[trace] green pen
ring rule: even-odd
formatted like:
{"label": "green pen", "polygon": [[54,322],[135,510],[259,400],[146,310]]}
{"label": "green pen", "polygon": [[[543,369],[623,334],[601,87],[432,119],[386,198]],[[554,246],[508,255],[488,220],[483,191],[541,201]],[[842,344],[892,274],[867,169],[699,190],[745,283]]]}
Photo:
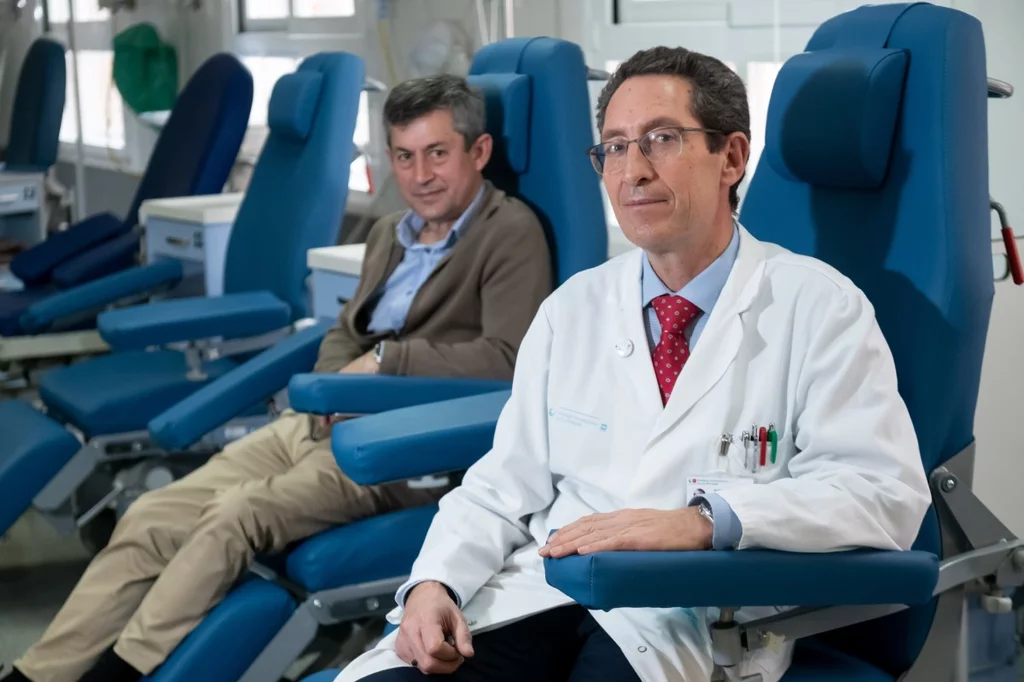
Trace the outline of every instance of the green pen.
{"label": "green pen", "polygon": [[776,461],[777,441],[777,433],[775,430],[774,424],[769,424],[768,432],[767,435],[771,446],[770,455],[770,460],[773,465]]}

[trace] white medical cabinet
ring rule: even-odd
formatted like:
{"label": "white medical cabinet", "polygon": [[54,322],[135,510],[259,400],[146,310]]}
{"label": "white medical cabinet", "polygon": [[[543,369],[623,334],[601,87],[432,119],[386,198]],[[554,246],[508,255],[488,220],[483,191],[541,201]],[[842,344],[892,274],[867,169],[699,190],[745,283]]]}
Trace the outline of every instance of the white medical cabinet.
{"label": "white medical cabinet", "polygon": [[225,260],[231,229],[243,197],[243,193],[157,199],[143,202],[140,208],[140,222],[145,228],[145,251],[147,264],[170,258],[182,261],[185,275],[181,284],[172,292],[171,296],[219,296],[224,293],[223,287]]}
{"label": "white medical cabinet", "polygon": [[314,317],[320,320],[336,321],[345,302],[354,296],[359,281],[365,250],[365,243],[311,249],[307,253],[307,264],[311,271],[312,307]]}
{"label": "white medical cabinet", "polygon": [[45,189],[45,175],[41,173],[23,173],[7,171],[0,171],[0,240],[11,240],[30,246],[37,244],[46,239],[48,221]]}

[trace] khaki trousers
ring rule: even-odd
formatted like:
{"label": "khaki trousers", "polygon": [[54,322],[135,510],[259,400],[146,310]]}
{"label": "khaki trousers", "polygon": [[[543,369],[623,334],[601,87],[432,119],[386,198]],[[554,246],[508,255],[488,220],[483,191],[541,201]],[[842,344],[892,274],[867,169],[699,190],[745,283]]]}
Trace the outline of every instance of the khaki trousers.
{"label": "khaki trousers", "polygon": [[327,528],[401,508],[433,503],[445,490],[415,490],[403,485],[365,487],[356,485],[339,470],[330,450],[330,439],[313,440],[310,416],[289,411],[275,422],[231,444],[201,468],[166,487],[144,494],[131,506],[119,522],[107,547],[97,555],[40,641],[14,664],[33,682],[76,682],[95,662],[102,652],[113,644],[115,653],[142,673],[152,673],[220,600],[258,553],[271,553]]}

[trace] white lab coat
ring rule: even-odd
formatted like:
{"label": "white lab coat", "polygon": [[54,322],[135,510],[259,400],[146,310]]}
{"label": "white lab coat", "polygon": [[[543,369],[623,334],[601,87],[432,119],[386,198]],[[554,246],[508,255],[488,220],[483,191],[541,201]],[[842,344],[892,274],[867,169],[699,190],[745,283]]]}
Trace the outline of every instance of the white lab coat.
{"label": "white lab coat", "polygon": [[[861,546],[889,549],[909,549],[931,500],[915,434],[899,394],[893,361],[866,297],[846,278],[822,262],[758,241],[741,227],[739,254],[730,276],[666,406],[661,403],[641,314],[641,251],[634,250],[572,278],[545,301],[520,348],[511,398],[500,417],[492,450],[467,472],[462,485],[443,499],[409,581],[432,579],[448,584],[460,597],[472,632],[481,632],[571,601],[546,583],[538,549],[551,531],[589,514],[629,508],[675,509],[687,505],[685,476],[716,472],[720,437],[774,422],[778,435],[777,463],[756,473],[759,485],[737,485],[720,491],[743,525],[739,549],[756,547],[820,553]],[[592,615],[618,645],[643,680],[708,680],[712,667],[705,609],[596,610]],[[394,653],[394,633],[342,672],[340,682],[402,664]],[[791,648],[761,652],[745,663],[745,674],[761,671],[766,682],[779,679],[789,663]],[[742,472],[743,448],[735,443],[728,454],[731,471]]]}

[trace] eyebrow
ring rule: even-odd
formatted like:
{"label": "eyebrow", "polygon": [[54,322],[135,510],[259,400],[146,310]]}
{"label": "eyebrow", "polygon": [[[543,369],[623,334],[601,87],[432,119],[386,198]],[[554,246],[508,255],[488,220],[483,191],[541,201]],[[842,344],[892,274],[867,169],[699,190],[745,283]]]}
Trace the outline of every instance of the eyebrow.
{"label": "eyebrow", "polygon": [[[641,136],[652,130],[663,127],[674,126],[682,126],[683,124],[674,118],[661,116],[653,119],[642,124],[640,128]],[[602,136],[602,140],[620,137],[626,137],[625,131],[618,129],[612,129],[605,132]]]}
{"label": "eyebrow", "polygon": [[[447,145],[447,143],[439,141],[430,144],[425,147],[424,151],[430,151],[434,149],[441,148],[445,148]],[[414,151],[400,146],[396,146],[395,149],[397,152],[408,153],[414,153]]]}

